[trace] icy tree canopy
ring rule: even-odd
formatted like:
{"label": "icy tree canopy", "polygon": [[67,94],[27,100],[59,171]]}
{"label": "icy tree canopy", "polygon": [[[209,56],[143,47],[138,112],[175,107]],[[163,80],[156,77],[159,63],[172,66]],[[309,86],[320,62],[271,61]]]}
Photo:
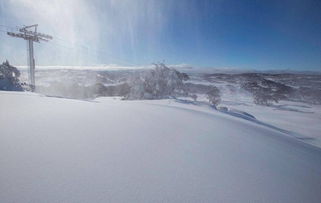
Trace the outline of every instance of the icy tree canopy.
{"label": "icy tree canopy", "polygon": [[188,94],[185,88],[183,81],[188,79],[187,75],[179,72],[174,69],[169,68],[163,64],[155,64],[155,69],[149,70],[141,74],[136,77],[130,82],[131,88],[129,94],[125,96],[125,99],[160,99],[173,96],[186,95]]}
{"label": "icy tree canopy", "polygon": [[0,90],[15,91],[22,91],[23,89],[21,85],[19,80],[20,72],[16,67],[10,65],[8,61],[4,61],[0,66]]}

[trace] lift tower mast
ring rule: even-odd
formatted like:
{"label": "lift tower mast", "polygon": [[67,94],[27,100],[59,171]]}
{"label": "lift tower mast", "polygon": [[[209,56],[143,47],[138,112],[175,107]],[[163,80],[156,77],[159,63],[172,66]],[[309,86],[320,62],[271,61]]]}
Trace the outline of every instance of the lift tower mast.
{"label": "lift tower mast", "polygon": [[39,44],[41,40],[47,42],[53,39],[53,37],[49,35],[37,32],[37,30],[38,24],[34,24],[36,25],[25,26],[19,29],[19,33],[9,32],[7,32],[8,35],[14,37],[23,38],[21,39],[27,40],[28,44],[28,54],[29,74],[29,83],[32,91],[36,90],[35,89],[35,62],[34,55],[33,42],[38,42]]}

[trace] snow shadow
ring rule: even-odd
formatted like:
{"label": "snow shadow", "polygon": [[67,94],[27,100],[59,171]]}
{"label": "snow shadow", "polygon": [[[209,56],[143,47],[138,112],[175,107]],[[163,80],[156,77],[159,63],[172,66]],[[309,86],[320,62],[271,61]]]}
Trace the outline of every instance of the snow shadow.
{"label": "snow shadow", "polygon": [[252,115],[246,112],[236,110],[232,110],[219,108],[218,111],[225,114],[239,118],[255,123],[259,125],[267,127],[272,129],[283,133],[294,137],[301,140],[314,140],[315,138],[304,136],[298,133],[286,130],[275,126],[270,124],[268,124],[258,120]]}
{"label": "snow shadow", "polygon": [[[300,108],[304,108],[306,109],[311,108],[311,107],[303,105],[271,105],[272,108],[273,106],[275,110],[288,111],[301,113],[305,113],[310,114],[315,113],[312,111],[308,111],[297,109]],[[297,107],[298,108],[293,108],[293,107]]]}
{"label": "snow shadow", "polygon": [[246,120],[257,124],[277,131],[293,137],[295,138],[303,141],[314,140],[315,138],[310,137],[301,135],[301,134],[283,129],[270,124],[265,123],[256,119],[255,116],[246,112],[237,110],[235,109],[230,109],[226,107],[219,107],[217,108],[214,106],[209,105],[207,102],[194,101],[183,99],[175,98],[175,102],[184,104],[188,104],[200,106],[206,106],[211,108],[212,109],[228,115],[231,116]]}

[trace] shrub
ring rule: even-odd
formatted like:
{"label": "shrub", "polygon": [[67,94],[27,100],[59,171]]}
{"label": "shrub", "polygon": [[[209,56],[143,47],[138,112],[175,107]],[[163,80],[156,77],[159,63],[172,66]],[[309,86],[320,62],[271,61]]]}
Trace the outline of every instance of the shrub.
{"label": "shrub", "polygon": [[221,98],[219,89],[218,88],[213,86],[212,88],[211,86],[211,90],[209,90],[206,94],[210,104],[214,105],[215,107],[221,102]]}

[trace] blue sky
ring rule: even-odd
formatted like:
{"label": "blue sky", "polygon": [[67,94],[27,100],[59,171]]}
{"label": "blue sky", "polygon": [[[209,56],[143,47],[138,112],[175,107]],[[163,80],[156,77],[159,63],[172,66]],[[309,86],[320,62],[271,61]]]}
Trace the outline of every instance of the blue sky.
{"label": "blue sky", "polygon": [[[233,0],[89,0],[1,0],[0,5],[0,25],[17,26],[39,23],[39,31],[53,35],[54,41],[35,45],[36,63],[40,65],[85,65],[108,64],[133,65],[147,65],[155,62],[164,61],[168,64],[189,64],[195,66],[220,68],[221,67],[259,69],[321,70],[321,0],[271,0],[267,1]],[[4,32],[0,32],[0,60],[8,59],[13,64],[22,65],[26,64],[26,41],[6,36]],[[1,31],[9,28],[0,26]]]}

